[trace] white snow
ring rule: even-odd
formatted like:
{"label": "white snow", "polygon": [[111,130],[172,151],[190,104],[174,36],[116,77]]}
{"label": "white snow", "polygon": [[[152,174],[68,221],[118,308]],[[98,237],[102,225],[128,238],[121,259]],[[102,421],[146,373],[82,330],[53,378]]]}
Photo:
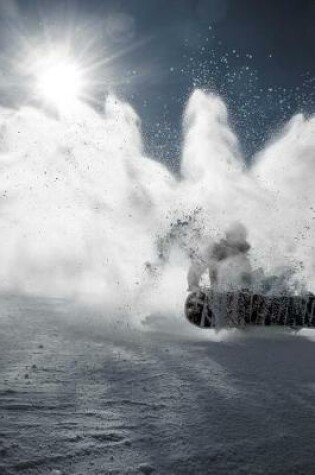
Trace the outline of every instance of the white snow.
{"label": "white snow", "polygon": [[314,398],[315,394],[314,351],[315,332],[307,330],[313,341],[301,334],[274,332],[270,329],[258,332],[227,332],[213,339],[214,332],[203,331],[179,334],[156,331],[144,333],[119,323],[107,323],[83,308],[75,307],[66,302],[42,299],[3,297],[1,301],[0,336],[0,473],[4,475],[19,474],[46,474],[86,475],[155,473],[160,474],[204,474],[209,473],[262,474],[312,473],[314,465]]}
{"label": "white snow", "polygon": [[0,111],[0,474],[87,475],[156,473],[161,474],[311,474],[314,470],[314,404],[315,398],[314,331],[305,329],[297,334],[272,330],[207,332],[191,327],[182,315],[187,286],[186,277],[189,261],[178,234],[164,261],[157,259],[157,241],[172,229],[172,224],[195,215],[195,226],[186,240],[220,238],[230,221],[241,220],[248,229],[253,267],[275,272],[280,265],[293,267],[300,282],[315,291],[314,118],[295,117],[246,168],[236,137],[229,124],[227,109],[221,99],[210,93],[194,91],[185,111],[181,177],[176,178],[162,165],[144,155],[139,118],[131,106],[111,96],[107,99],[103,116],[83,104],[71,114],[56,119],[30,107]]}
{"label": "white snow", "polygon": [[161,263],[157,256],[157,240],[168,233],[173,223],[194,215],[196,232],[190,238],[190,245],[197,247],[199,239],[209,240],[220,238],[231,221],[242,221],[248,230],[253,268],[263,267],[267,271],[276,272],[279,267],[289,266],[296,270],[299,280],[311,290],[315,289],[314,277],[315,199],[313,183],[314,171],[314,119],[297,115],[292,120],[253,161],[251,167],[246,167],[236,136],[229,123],[227,108],[221,99],[213,94],[195,90],[189,99],[184,114],[184,130],[180,180],[172,175],[165,166],[144,155],[140,120],[131,106],[112,95],[107,98],[103,114],[98,114],[88,106],[80,103],[74,111],[58,118],[50,117],[42,111],[25,106],[16,111],[0,109],[0,197],[1,205],[0,226],[0,288],[6,292],[55,297],[65,297],[101,305],[107,316],[120,313],[133,321],[161,310],[170,316],[179,315],[186,290],[186,275],[189,261],[179,244],[180,236],[173,243],[167,262]]}

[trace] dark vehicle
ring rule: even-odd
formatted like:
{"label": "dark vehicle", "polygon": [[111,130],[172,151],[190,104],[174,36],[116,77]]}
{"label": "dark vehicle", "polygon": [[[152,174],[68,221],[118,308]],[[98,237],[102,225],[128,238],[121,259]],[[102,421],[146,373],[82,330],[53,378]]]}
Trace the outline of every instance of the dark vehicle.
{"label": "dark vehicle", "polygon": [[221,293],[212,291],[209,289],[200,289],[189,294],[185,303],[185,315],[189,322],[200,328],[243,327],[250,325],[277,326],[285,326],[293,328],[310,327],[315,327],[315,295],[307,293],[300,296],[283,294],[276,296],[260,295],[246,290],[237,292],[231,292]]}

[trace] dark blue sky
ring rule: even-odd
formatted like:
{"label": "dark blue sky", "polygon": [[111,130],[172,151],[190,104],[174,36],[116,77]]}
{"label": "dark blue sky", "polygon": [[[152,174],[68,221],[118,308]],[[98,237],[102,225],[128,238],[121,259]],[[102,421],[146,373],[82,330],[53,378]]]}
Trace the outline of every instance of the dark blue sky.
{"label": "dark blue sky", "polygon": [[[244,153],[248,158],[261,147],[270,134],[297,111],[314,112],[315,106],[314,82],[315,34],[315,2],[311,0],[85,0],[71,1],[52,0],[1,0],[4,6],[0,9],[2,57],[14,55],[14,49],[19,47],[16,38],[32,35],[47,36],[54,41],[70,35],[76,51],[83,51],[86,57],[111,60],[95,69],[94,77],[101,84],[93,89],[93,98],[101,100],[108,90],[114,89],[134,105],[142,119],[147,149],[155,157],[168,163],[171,168],[177,168],[181,136],[181,117],[184,105],[191,90],[196,86],[215,90],[225,98],[230,111],[232,124],[239,135]],[[19,102],[26,94],[24,81],[15,80],[6,61],[2,61],[2,101]],[[5,94],[7,76],[10,83]]]}

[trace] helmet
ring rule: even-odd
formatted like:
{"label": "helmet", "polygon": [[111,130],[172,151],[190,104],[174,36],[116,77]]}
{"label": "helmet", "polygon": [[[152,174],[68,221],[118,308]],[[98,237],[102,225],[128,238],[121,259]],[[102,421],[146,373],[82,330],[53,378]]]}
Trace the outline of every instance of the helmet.
{"label": "helmet", "polygon": [[231,244],[245,242],[247,237],[247,231],[245,227],[242,223],[238,222],[235,222],[230,225],[226,231],[226,238],[227,242]]}

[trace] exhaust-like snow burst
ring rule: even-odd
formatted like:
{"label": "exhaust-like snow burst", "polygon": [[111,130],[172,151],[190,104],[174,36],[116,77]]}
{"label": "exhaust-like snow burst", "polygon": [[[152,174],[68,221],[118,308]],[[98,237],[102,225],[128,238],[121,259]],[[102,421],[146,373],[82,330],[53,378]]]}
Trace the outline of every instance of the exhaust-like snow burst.
{"label": "exhaust-like snow burst", "polygon": [[71,118],[53,119],[34,109],[24,108],[18,111],[1,109],[0,172],[1,211],[0,216],[0,283],[3,291],[70,297],[102,302],[108,315],[111,310],[146,314],[160,310],[181,314],[187,287],[186,277],[192,250],[222,236],[229,223],[239,220],[248,228],[251,247],[250,257],[254,271],[261,268],[270,273],[294,267],[299,278],[311,290],[315,290],[314,272],[315,198],[312,182],[315,172],[314,149],[314,118],[296,117],[274,141],[255,159],[251,168],[247,169],[242,159],[236,136],[229,126],[226,107],[219,97],[196,90],[190,99],[186,109],[181,179],[177,180],[163,165],[144,156],[138,117],[131,106],[110,95],[106,101],[104,114],[100,115],[86,105],[80,104]]}

